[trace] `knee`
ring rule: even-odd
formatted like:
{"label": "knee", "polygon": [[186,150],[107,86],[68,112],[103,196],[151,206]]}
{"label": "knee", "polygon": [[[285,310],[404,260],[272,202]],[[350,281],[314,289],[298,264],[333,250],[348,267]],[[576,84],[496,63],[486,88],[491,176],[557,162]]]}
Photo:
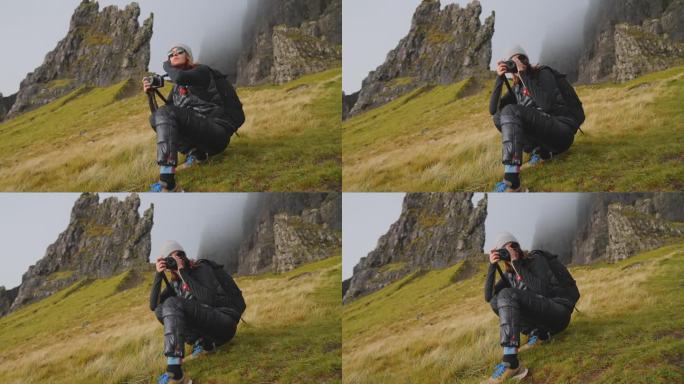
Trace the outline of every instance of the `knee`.
{"label": "knee", "polygon": [[175,117],[174,111],[171,107],[164,105],[155,111],[150,117],[150,123],[155,129],[158,125],[171,122]]}
{"label": "knee", "polygon": [[493,121],[495,126],[500,133],[502,128],[501,119],[501,114],[502,113],[498,112],[496,114],[492,116]]}
{"label": "knee", "polygon": [[506,124],[516,123],[516,124],[520,122],[520,108],[523,108],[516,104],[512,104],[506,106],[501,110],[499,119],[499,123],[503,126],[508,125]]}
{"label": "knee", "polygon": [[184,299],[176,296],[173,296],[166,299],[161,305],[161,309],[162,317],[182,312],[182,305]]}
{"label": "knee", "polygon": [[496,303],[497,307],[505,306],[509,306],[515,301],[516,295],[516,290],[513,288],[503,288],[496,296]]}

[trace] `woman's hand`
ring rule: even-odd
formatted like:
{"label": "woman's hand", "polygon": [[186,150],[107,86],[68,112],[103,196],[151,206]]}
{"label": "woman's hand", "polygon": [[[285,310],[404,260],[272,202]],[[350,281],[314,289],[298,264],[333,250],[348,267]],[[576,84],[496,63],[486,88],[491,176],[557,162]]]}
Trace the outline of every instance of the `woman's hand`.
{"label": "woman's hand", "polygon": [[147,78],[143,78],[143,88],[144,92],[147,92],[151,90],[152,88],[148,78],[146,77]]}
{"label": "woman's hand", "polygon": [[507,71],[507,67],[504,61],[500,61],[497,63],[497,67],[496,72],[499,77],[500,75],[500,77],[505,75]]}
{"label": "woman's hand", "polygon": [[490,251],[489,258],[491,264],[495,264],[499,262],[500,261],[500,257],[499,253],[497,249],[493,249]]}
{"label": "woman's hand", "polygon": [[159,257],[156,261],[156,271],[159,272],[164,272],[166,269],[166,265],[165,258],[163,257]]}

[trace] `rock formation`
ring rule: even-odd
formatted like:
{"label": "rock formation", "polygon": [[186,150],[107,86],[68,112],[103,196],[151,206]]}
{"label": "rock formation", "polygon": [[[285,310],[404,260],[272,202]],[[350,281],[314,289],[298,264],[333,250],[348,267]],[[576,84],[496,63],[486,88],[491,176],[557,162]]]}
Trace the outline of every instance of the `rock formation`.
{"label": "rock formation", "polygon": [[682,233],[672,222],[684,222],[684,193],[600,193],[590,195],[586,213],[580,223],[573,245],[572,260],[573,264],[587,264],[600,260],[616,261],[633,255],[640,252],[660,247],[671,237]]}
{"label": "rock formation", "polygon": [[153,223],[153,207],[148,208],[141,218],[138,212],[140,200],[136,194],[132,194],[122,202],[114,197],[107,199],[100,203],[98,194],[84,193],[75,203],[68,226],[47,249],[44,257],[24,273],[16,297],[11,306],[12,311],[24,305],[42,299],[75,282],[87,278],[106,278],[135,267],[147,265],[151,248],[151,231]]}
{"label": "rock formation", "polygon": [[[592,83],[610,80],[624,81],[645,73],[662,69],[670,65],[670,61],[664,59],[668,54],[682,55],[676,47],[684,41],[684,0],[593,0],[585,24],[586,25],[584,51],[579,59],[579,82]],[[642,53],[650,57],[639,58]],[[637,67],[629,68],[630,64]]]}
{"label": "rock formation", "polygon": [[3,286],[0,286],[0,318],[8,313],[10,309],[12,304],[16,298],[20,286],[18,286],[12,289],[8,290]]}
{"label": "rock formation", "polygon": [[494,13],[486,19],[484,25],[480,21],[482,7],[477,0],[462,8],[457,4],[447,5],[442,11],[440,0],[423,0],[414,14],[410,31],[388,55],[384,63],[365,78],[356,103],[350,112],[351,116],[387,103],[408,92],[424,85],[449,84],[488,70],[492,55],[491,42],[494,31]]}
{"label": "rock formation", "polygon": [[354,268],[353,275],[344,295],[344,301],[348,302],[359,297],[378,290],[416,271],[427,269],[444,268],[464,260],[482,255],[485,238],[485,221],[487,213],[487,197],[480,201],[475,208],[472,203],[473,193],[410,193],[405,196],[400,217],[378,241],[377,247],[361,260]]}
{"label": "rock formation", "polygon": [[3,121],[11,109],[16,99],[16,93],[7,97],[4,97],[1,92],[0,95],[0,122]]}
{"label": "rock formation", "polygon": [[265,83],[280,83],[292,80],[302,75],[320,71],[339,64],[341,57],[341,23],[342,0],[258,0],[253,20],[247,20],[248,29],[245,34],[245,49],[239,59],[237,83],[241,85],[253,85]]}
{"label": "rock formation", "polygon": [[130,78],[138,78],[147,71],[150,55],[150,41],[153,30],[153,14],[140,27],[138,20],[140,9],[137,3],[132,3],[121,11],[115,6],[106,7],[100,13],[98,2],[89,0],[83,0],[73,14],[68,33],[52,52],[48,53],[42,65],[24,79],[21,83],[17,98],[9,113],[10,117],[51,102],[82,86],[106,86]]}
{"label": "rock formation", "polygon": [[229,272],[247,275],[269,272],[285,272],[305,263],[325,258],[341,247],[341,195],[337,193],[265,193],[254,196],[245,212],[244,228],[245,238],[234,261],[226,263]]}

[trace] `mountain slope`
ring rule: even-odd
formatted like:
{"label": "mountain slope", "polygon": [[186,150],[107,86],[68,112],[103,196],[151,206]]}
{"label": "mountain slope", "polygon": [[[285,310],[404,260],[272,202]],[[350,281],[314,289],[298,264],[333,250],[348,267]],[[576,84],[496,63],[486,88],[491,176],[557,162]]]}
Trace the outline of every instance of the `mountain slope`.
{"label": "mountain slope", "polygon": [[[570,268],[582,295],[569,327],[549,344],[521,355],[521,360],[530,368],[531,374],[525,383],[635,383],[680,382],[684,379],[684,332],[682,277],[684,270],[684,242],[680,239],[678,243],[636,256],[618,263]],[[343,354],[345,383],[478,383],[486,377],[500,358],[498,319],[484,299],[483,288],[487,265],[484,257],[474,277],[469,278],[468,268],[461,263],[447,269],[415,274],[343,307]]]}
{"label": "mountain slope", "polygon": [[[149,124],[149,107],[138,83],[130,81],[106,88],[80,89],[50,104],[0,124],[0,191],[146,191],[157,178],[155,135]],[[180,182],[186,191],[310,191],[339,190],[341,168],[339,123],[341,116],[339,93],[342,71],[338,68],[305,77],[280,86],[264,86],[238,89],[248,120],[239,131],[240,137],[233,136],[227,150],[204,165],[178,174]],[[169,87],[162,92],[168,94]]]}
{"label": "mountain slope", "polygon": [[[5,383],[147,383],[164,369],[162,327],[148,307],[149,293],[153,273],[145,270],[143,278],[130,271],[112,278],[80,282],[41,301],[25,307],[0,320],[0,341],[3,345],[3,353],[0,357],[0,380]],[[301,267],[285,274],[237,278],[248,306],[235,338],[215,354],[186,364],[185,369],[190,376],[204,384],[235,383],[339,383],[341,379],[340,296],[341,257],[337,256]]]}
{"label": "mountain slope", "polygon": [[[343,177],[345,191],[474,191],[491,190],[502,175],[500,135],[494,126],[488,111],[489,98],[493,84],[493,75],[479,76],[452,85],[418,89],[382,107],[349,119],[343,123]],[[587,120],[582,128],[585,134],[578,133],[571,151],[536,169],[522,171],[523,184],[533,191],[592,191],[681,190],[684,186],[684,151],[681,146],[684,136],[684,68],[680,66],[644,76],[624,84],[606,84],[576,87],[584,104]]]}

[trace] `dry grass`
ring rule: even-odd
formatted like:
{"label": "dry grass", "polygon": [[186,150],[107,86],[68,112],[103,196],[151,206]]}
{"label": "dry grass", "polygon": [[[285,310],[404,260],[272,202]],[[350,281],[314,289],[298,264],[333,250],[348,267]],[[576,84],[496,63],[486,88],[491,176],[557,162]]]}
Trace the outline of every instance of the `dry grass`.
{"label": "dry grass", "polygon": [[[476,277],[454,284],[449,284],[449,277],[459,270],[457,266],[446,270],[432,271],[399,288],[401,281],[345,306],[343,318],[343,348],[344,382],[352,384],[369,383],[409,383],[414,384],[443,382],[476,383],[482,380],[500,357],[501,349],[498,345],[498,319],[483,298],[484,269],[480,269]],[[647,350],[660,347],[660,354],[676,354],[684,349],[684,342],[675,340],[668,345],[654,341],[652,335],[658,329],[678,329],[684,320],[669,318],[684,307],[684,294],[667,295],[662,292],[671,293],[676,277],[663,286],[662,277],[684,269],[684,253],[680,244],[645,254],[614,265],[602,265],[570,269],[578,283],[582,296],[570,327],[542,351],[522,355],[522,359],[542,381],[558,383],[621,382],[624,372],[610,376],[612,372],[585,380],[579,378],[586,365],[591,366],[591,356],[599,356],[606,350],[617,349],[609,360],[617,367],[623,357],[635,352],[620,349],[625,342],[632,346],[629,337],[633,330],[649,326],[649,331],[631,337]],[[673,377],[684,378],[684,370],[670,372],[674,367],[663,361],[643,376],[647,379]],[[570,356],[575,356],[584,362],[575,361]]]}
{"label": "dry grass", "polygon": [[[4,351],[0,360],[0,380],[7,384],[56,383],[147,383],[164,369],[162,328],[148,307],[148,297],[151,280],[149,275],[140,285],[121,293],[115,289],[126,274],[105,280],[100,280],[67,294],[69,288],[0,319],[0,326],[3,330],[0,336]],[[223,382],[221,378],[231,378],[230,382],[244,383],[262,380],[271,383],[292,383],[292,379],[286,375],[288,364],[299,371],[299,380],[313,375],[324,378],[321,382],[339,382],[341,359],[338,349],[310,351],[309,347],[339,339],[339,291],[340,257],[333,257],[282,275],[238,278],[237,282],[243,291],[248,307],[244,317],[248,324],[241,323],[236,338],[208,360],[187,363],[186,368],[193,378],[202,378],[204,383]],[[279,364],[279,371],[268,366],[260,370],[254,359]],[[318,359],[323,362],[317,367],[300,370],[300,365]],[[303,333],[292,336],[273,337],[279,332],[295,332],[291,329],[301,329]],[[338,332],[331,331],[329,323],[337,324]],[[253,381],[245,374],[248,369]]]}
{"label": "dry grass", "polygon": [[[490,88],[493,81],[489,78],[476,78],[456,84],[415,91],[386,105],[343,122],[343,178],[345,191],[480,191],[492,189],[495,182],[501,178],[500,149],[500,133],[495,129],[488,111]],[[579,133],[571,150],[540,169],[522,172],[526,185],[536,191],[594,191],[673,190],[681,189],[684,170],[682,150],[673,145],[673,141],[682,139],[684,109],[680,101],[683,93],[684,66],[642,77],[624,85],[579,86],[577,90],[584,104],[587,120],[582,128],[586,135]],[[472,80],[482,85],[482,91],[472,96],[459,99],[460,94]],[[646,154],[659,153],[654,159]],[[662,169],[664,164],[671,168]]]}

